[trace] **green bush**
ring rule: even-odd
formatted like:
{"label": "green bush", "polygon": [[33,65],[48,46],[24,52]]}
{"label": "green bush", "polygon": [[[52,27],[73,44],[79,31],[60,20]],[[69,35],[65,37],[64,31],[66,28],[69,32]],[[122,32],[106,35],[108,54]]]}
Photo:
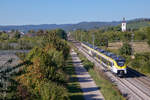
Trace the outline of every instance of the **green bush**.
{"label": "green bush", "polygon": [[132,48],[130,44],[128,43],[124,43],[122,47],[121,47],[119,51],[120,51],[120,54],[125,55],[131,55],[132,53]]}
{"label": "green bush", "polygon": [[134,39],[140,41],[141,40],[145,40],[147,38],[145,33],[141,32],[135,32],[135,36]]}
{"label": "green bush", "polygon": [[101,38],[100,42],[100,46],[104,46],[108,47],[108,37],[104,36],[105,37]]}
{"label": "green bush", "polygon": [[3,32],[0,36],[0,40],[8,40],[9,38],[8,34],[4,33]]}
{"label": "green bush", "polygon": [[132,67],[133,65],[133,68],[137,68],[135,69],[140,68],[141,65],[139,61],[137,60],[133,60],[131,64]]}
{"label": "green bush", "polygon": [[40,91],[41,99],[42,100],[69,100],[69,98],[67,90],[62,86],[55,84],[57,83],[49,82],[45,82],[45,83],[41,85],[41,90],[40,88],[41,93]]}
{"label": "green bush", "polygon": [[136,54],[135,57],[136,58],[131,61],[131,66],[141,72],[146,74],[149,73],[150,73],[150,53],[144,53],[140,54]]}

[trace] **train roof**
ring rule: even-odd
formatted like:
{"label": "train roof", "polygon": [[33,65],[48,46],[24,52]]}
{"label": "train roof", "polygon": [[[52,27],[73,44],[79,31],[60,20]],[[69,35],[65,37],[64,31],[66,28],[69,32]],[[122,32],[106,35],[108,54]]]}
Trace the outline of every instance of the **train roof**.
{"label": "train roof", "polygon": [[96,46],[94,47],[95,51],[98,47]]}
{"label": "train roof", "polygon": [[103,54],[107,55],[109,53],[106,51],[104,51]]}

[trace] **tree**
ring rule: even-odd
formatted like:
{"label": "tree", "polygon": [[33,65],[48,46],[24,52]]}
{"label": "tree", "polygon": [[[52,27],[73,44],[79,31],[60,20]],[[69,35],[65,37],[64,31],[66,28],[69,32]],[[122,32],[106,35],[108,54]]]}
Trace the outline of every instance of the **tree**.
{"label": "tree", "polygon": [[32,29],[27,32],[29,33],[34,33],[36,32]]}
{"label": "tree", "polygon": [[14,38],[19,39],[21,36],[19,32],[20,31],[16,31],[14,37]]}
{"label": "tree", "polygon": [[130,41],[132,36],[131,33],[125,32],[124,35],[123,39],[126,41]]}
{"label": "tree", "polygon": [[66,40],[67,38],[67,34],[64,30],[60,29],[55,29],[57,30],[53,30],[57,33],[55,34],[61,38]]}
{"label": "tree", "polygon": [[[22,75],[18,78],[20,83],[27,87],[30,92],[31,90],[31,94],[41,98],[41,100],[69,100],[67,91],[64,87],[63,84],[65,84],[65,75],[63,71],[64,64],[65,60],[63,58],[63,53],[55,49],[55,48],[52,43],[50,46],[50,43],[45,46],[46,47],[40,48],[42,47],[36,47],[29,52],[26,59],[26,60],[31,63],[25,67],[25,71],[26,73]],[[34,97],[33,95],[32,97]]]}
{"label": "tree", "polygon": [[132,48],[130,44],[126,42],[125,42],[122,47],[121,47],[119,51],[120,51],[120,54],[125,55],[131,55],[132,53]]}
{"label": "tree", "polygon": [[13,29],[12,28],[11,33],[14,33],[16,31]]}
{"label": "tree", "polygon": [[135,40],[145,40],[146,38],[146,34],[143,32],[138,31],[136,32],[135,33],[135,38],[134,36]]}
{"label": "tree", "polygon": [[8,34],[4,33],[3,32],[0,36],[0,39],[4,40],[8,40],[9,38]]}
{"label": "tree", "polygon": [[108,37],[105,36],[101,38],[100,41],[100,46],[104,46],[108,47]]}
{"label": "tree", "polygon": [[44,30],[40,29],[37,31],[37,35],[39,36],[44,35]]}

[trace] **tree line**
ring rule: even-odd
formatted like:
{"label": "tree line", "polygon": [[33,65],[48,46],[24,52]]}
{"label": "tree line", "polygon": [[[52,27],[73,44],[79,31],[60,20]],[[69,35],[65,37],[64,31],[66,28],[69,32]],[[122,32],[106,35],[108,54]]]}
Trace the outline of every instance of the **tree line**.
{"label": "tree line", "polygon": [[12,49],[14,50],[27,49],[25,50],[31,49],[36,45],[37,45],[42,41],[41,38],[44,35],[50,32],[51,31],[55,31],[57,35],[61,38],[65,39],[66,41],[67,37],[67,36],[64,30],[60,29],[55,29],[57,30],[37,30],[39,31],[30,30],[26,33],[25,34],[21,34],[20,31],[16,30],[11,30],[10,32],[6,32],[4,31],[0,32],[0,49],[3,50],[11,49],[12,51]]}

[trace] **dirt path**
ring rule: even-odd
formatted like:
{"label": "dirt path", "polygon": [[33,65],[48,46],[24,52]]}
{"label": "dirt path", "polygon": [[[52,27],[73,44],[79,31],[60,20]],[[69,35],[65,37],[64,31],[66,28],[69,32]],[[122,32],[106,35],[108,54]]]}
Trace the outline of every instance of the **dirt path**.
{"label": "dirt path", "polygon": [[100,91],[98,90],[100,90],[99,87],[97,87],[95,83],[91,77],[88,73],[87,71],[83,66],[80,59],[78,57],[76,53],[72,50],[71,54],[73,61],[73,62],[77,76],[78,80],[80,84],[81,89],[82,89],[85,100],[104,100],[104,98]]}

